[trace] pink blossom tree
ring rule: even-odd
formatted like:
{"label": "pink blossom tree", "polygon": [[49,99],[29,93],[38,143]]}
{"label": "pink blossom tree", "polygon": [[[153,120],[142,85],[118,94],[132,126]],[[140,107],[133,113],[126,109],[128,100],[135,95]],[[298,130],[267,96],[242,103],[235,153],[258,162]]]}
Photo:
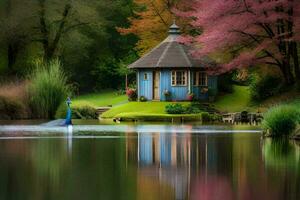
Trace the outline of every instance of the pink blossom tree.
{"label": "pink blossom tree", "polygon": [[175,13],[182,17],[188,18],[193,29],[200,30],[202,33],[198,35],[188,36],[183,36],[182,41],[196,47],[192,54],[197,57],[210,54],[215,52],[228,51],[234,55],[230,62],[221,65],[218,71],[220,73],[244,67],[261,64],[278,67],[282,73],[286,84],[293,84],[296,80],[300,81],[300,74],[298,52],[297,46],[300,39],[300,0],[189,0],[186,4],[187,9],[183,11],[176,10]]}

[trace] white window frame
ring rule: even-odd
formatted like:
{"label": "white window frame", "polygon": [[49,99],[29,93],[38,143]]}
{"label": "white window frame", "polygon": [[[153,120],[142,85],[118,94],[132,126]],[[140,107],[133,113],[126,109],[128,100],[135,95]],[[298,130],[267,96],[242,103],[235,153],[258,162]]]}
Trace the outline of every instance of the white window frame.
{"label": "white window frame", "polygon": [[[187,86],[188,79],[187,75],[187,71],[185,70],[172,70],[171,73],[171,86]],[[179,72],[183,72],[184,83],[182,84],[177,84],[177,75],[178,77],[177,73]],[[183,80],[182,81],[183,83]]]}
{"label": "white window frame", "polygon": [[[199,86],[204,87],[208,86],[208,76],[206,72],[202,71],[196,71],[195,73],[194,71],[193,84],[195,86]],[[200,82],[200,78],[203,79],[200,77],[204,75],[205,77],[205,82],[203,85],[201,80]]]}

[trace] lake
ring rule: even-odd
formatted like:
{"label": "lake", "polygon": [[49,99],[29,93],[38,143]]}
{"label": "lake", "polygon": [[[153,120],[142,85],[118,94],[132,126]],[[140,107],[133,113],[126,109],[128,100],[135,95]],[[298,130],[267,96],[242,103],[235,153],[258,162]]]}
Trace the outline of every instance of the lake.
{"label": "lake", "polygon": [[175,200],[246,199],[300,199],[300,144],[293,141],[283,140],[262,139],[260,130],[255,127],[204,126],[195,124],[176,125],[140,124],[105,125],[101,124],[76,125],[72,128],[58,127],[47,125],[41,126],[35,123],[17,122],[0,126],[0,199],[11,200],[77,200],[81,199],[126,200]]}

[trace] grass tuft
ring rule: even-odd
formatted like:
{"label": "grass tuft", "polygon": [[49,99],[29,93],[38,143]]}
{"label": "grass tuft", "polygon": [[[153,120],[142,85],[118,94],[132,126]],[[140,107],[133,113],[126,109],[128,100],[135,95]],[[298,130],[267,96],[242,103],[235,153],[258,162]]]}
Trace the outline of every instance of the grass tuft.
{"label": "grass tuft", "polygon": [[33,72],[30,77],[30,83],[28,87],[29,101],[30,106],[35,117],[40,118],[54,118],[56,111],[61,103],[63,102],[70,93],[71,89],[67,82],[67,77],[63,71],[62,71],[60,62],[57,60],[53,60],[47,64],[41,63],[37,63],[36,68]]}
{"label": "grass tuft", "polygon": [[300,111],[296,106],[292,105],[280,105],[272,108],[267,111],[264,116],[263,124],[263,128],[267,131],[269,131],[269,134],[274,136],[287,135],[291,135],[295,130],[300,121]]}

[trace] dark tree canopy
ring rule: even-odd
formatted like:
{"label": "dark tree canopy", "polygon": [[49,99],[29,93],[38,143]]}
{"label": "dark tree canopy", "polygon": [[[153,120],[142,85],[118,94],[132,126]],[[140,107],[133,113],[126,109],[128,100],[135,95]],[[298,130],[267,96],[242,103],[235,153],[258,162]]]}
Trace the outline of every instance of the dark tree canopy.
{"label": "dark tree canopy", "polygon": [[116,27],[128,24],[127,18],[133,15],[133,5],[132,0],[29,0],[25,1],[21,0],[5,0],[0,2],[0,26],[1,24],[0,41],[2,48],[0,51],[0,76],[6,74],[22,76],[28,71],[36,59],[50,60],[58,57],[62,62],[65,69],[71,77],[71,81],[78,85],[80,90],[91,90],[112,87],[119,87],[122,82],[123,76],[124,66],[135,59],[136,55],[134,48],[137,38],[133,35],[122,36],[116,31]]}

